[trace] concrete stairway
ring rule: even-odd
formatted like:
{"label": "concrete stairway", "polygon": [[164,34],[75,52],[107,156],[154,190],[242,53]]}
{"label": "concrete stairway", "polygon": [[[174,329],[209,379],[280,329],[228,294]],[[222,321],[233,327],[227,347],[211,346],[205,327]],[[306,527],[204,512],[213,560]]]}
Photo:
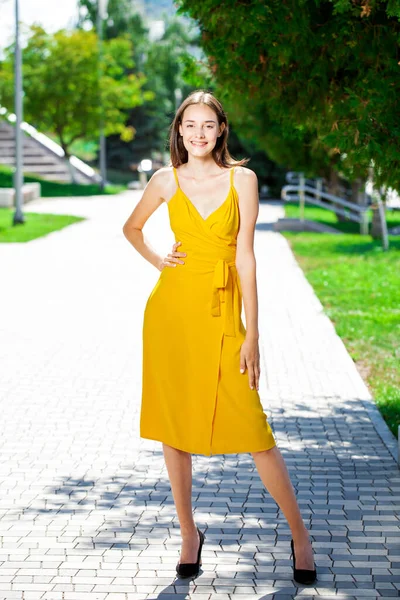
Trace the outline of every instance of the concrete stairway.
{"label": "concrete stairway", "polygon": [[[58,154],[58,147],[48,138],[40,134],[33,128],[28,126],[23,133],[23,166],[25,174],[31,174],[45,179],[65,183],[73,182],[71,176],[66,159]],[[6,121],[0,119],[0,165],[4,165],[12,167],[15,165],[15,141],[14,126]],[[84,184],[97,182],[98,178],[95,172],[91,173],[92,169],[83,163],[72,166],[75,175],[76,183]],[[42,138],[41,142],[36,138]],[[32,133],[35,137],[32,136],[28,131]],[[78,159],[74,159],[79,163]]]}

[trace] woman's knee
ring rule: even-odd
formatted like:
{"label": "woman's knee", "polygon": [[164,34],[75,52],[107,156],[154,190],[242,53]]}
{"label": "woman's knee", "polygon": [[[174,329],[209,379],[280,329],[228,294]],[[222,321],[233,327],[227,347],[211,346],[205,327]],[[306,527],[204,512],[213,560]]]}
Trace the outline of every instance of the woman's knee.
{"label": "woman's knee", "polygon": [[278,447],[275,444],[273,447],[259,451],[252,452],[249,454],[251,454],[253,458],[258,457],[265,455],[268,455]]}

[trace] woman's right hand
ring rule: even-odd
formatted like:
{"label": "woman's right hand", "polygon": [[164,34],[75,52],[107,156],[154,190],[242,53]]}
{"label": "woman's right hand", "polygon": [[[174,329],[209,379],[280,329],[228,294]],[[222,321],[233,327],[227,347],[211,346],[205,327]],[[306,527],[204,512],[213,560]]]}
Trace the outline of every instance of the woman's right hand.
{"label": "woman's right hand", "polygon": [[163,259],[158,270],[162,271],[164,267],[175,267],[179,264],[186,264],[178,257],[186,256],[186,253],[179,252],[175,249],[183,242],[175,242],[173,245],[173,249],[171,253],[168,254],[166,258]]}

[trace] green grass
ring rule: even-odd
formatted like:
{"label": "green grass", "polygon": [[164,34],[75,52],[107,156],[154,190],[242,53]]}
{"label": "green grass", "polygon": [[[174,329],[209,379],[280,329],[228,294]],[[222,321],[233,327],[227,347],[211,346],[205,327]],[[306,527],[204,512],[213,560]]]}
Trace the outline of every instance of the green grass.
{"label": "green grass", "polygon": [[85,220],[83,217],[79,217],[68,215],[45,214],[24,212],[25,223],[13,226],[13,221],[14,209],[6,208],[0,208],[0,243],[21,242],[27,242],[47,234],[51,232],[59,230],[71,224]]}
{"label": "green grass", "polygon": [[[389,251],[384,251],[380,240],[374,240],[370,237],[348,233],[336,234],[301,232],[281,232],[288,240],[297,260],[324,307],[325,312],[331,320],[368,386],[383,417],[396,438],[400,421],[400,237],[389,236]],[[336,221],[335,216],[324,209],[306,207],[305,218],[332,224]],[[389,226],[398,224],[400,220],[398,213],[392,212],[388,221]],[[297,216],[293,207],[285,206],[287,216]],[[350,226],[350,223],[338,223],[337,227]]]}
{"label": "green grass", "polygon": [[[104,191],[101,191],[100,186],[96,184],[89,184],[85,185],[75,184],[67,184],[48,181],[35,176],[25,175],[24,178],[24,183],[37,182],[41,183],[41,197],[83,196],[116,194],[126,189],[126,187],[121,185],[110,185],[106,186]],[[9,187],[13,187],[12,169],[0,165],[0,188]]]}

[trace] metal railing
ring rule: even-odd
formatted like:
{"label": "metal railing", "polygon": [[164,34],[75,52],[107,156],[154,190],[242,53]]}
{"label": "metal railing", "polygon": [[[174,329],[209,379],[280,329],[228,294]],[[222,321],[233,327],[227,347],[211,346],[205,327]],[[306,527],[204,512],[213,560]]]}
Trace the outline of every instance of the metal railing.
{"label": "metal railing", "polygon": [[[370,220],[370,206],[359,205],[324,191],[323,186],[322,179],[311,180],[306,178],[303,174],[289,172],[287,175],[288,185],[284,186],[281,191],[281,197],[283,201],[295,200],[299,200],[300,216],[300,221],[304,221],[304,210],[305,202],[321,207],[341,215],[350,220],[360,224],[360,233],[364,235],[368,235]],[[293,183],[297,180],[297,184]]]}

